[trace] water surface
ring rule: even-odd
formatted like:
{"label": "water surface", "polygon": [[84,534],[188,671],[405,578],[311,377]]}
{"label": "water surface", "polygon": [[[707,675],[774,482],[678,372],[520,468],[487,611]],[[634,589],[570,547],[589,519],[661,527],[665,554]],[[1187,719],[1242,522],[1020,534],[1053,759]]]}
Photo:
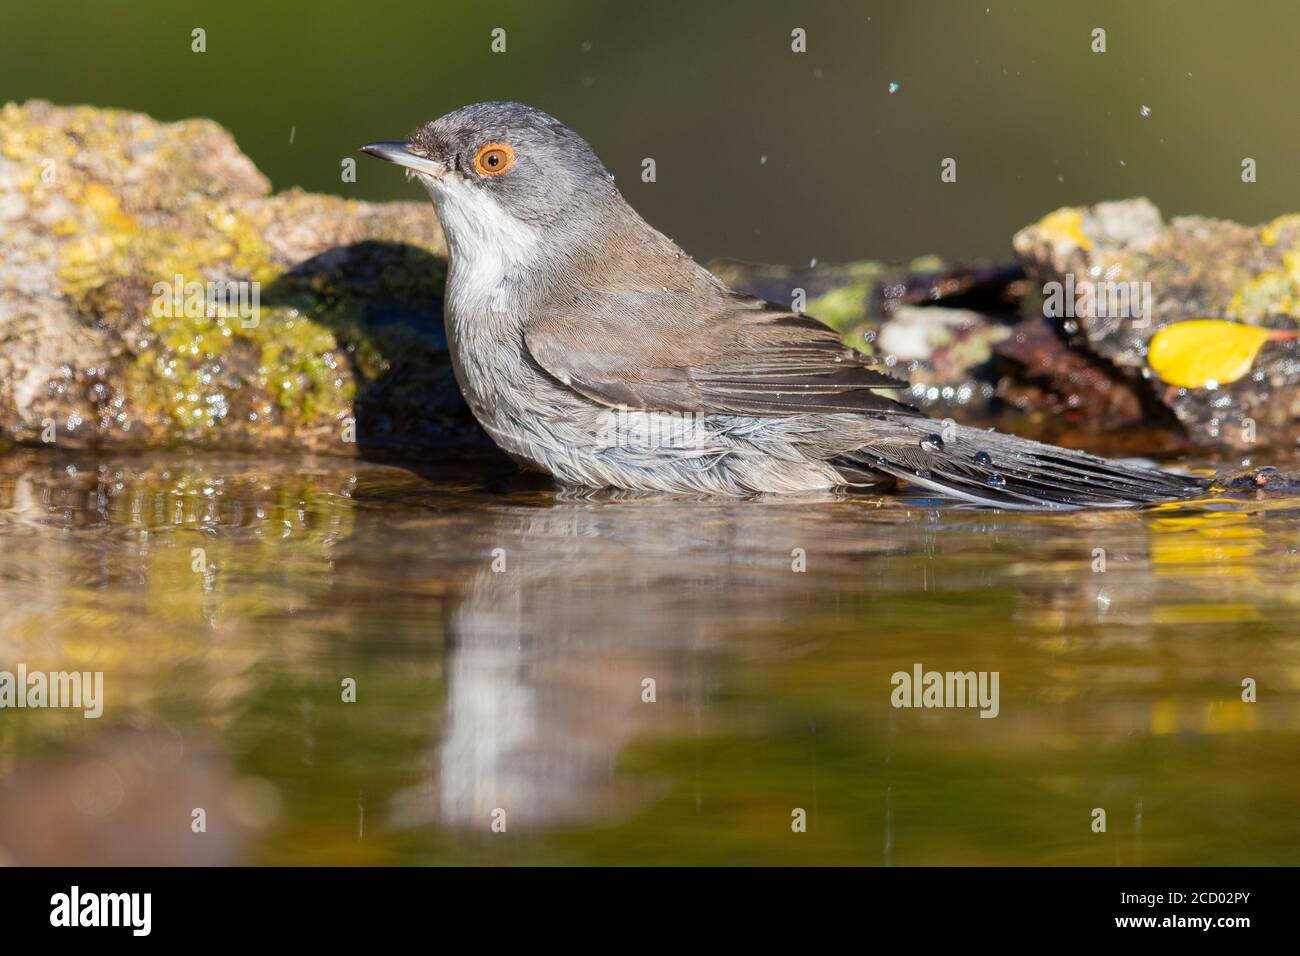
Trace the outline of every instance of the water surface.
{"label": "water surface", "polygon": [[[1300,499],[1213,499],[1134,512],[1029,515],[967,509],[916,496],[704,501],[569,493],[465,463],[405,468],[340,460],[171,455],[103,458],[16,452],[0,458],[0,669],[103,671],[105,712],[97,721],[66,710],[0,710],[0,859],[11,862],[862,864],[1297,864],[1300,851]],[[891,707],[892,674],[923,669],[999,672],[999,712]],[[1257,703],[1241,701],[1244,679],[1257,681]],[[1106,832],[1093,832],[1094,808],[1106,810]]]}

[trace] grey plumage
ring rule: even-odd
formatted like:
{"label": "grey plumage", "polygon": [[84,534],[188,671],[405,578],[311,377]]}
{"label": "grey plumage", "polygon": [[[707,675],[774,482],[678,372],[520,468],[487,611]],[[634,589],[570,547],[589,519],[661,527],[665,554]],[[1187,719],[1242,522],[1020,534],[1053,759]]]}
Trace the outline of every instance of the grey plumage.
{"label": "grey plumage", "polygon": [[493,439],[519,462],[570,484],[638,490],[724,494],[807,491],[901,479],[967,501],[1007,508],[1053,509],[1130,505],[1182,497],[1203,487],[1203,482],[1004,435],[936,423],[881,392],[904,387],[814,319],[729,290],[627,205],[587,142],[556,119],[520,104],[492,103],[465,107],[421,128],[407,143],[374,144],[365,150],[406,167],[430,194],[446,232],[450,254],[445,311],[455,374],[471,408]]}

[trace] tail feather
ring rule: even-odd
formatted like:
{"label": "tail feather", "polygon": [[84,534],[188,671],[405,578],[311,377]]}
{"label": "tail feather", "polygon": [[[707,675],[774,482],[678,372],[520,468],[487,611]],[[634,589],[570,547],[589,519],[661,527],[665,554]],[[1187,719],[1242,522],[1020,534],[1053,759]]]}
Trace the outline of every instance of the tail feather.
{"label": "tail feather", "polygon": [[1209,480],[1119,462],[1009,435],[917,417],[884,415],[874,417],[872,440],[833,462],[848,477],[864,469],[888,475],[941,494],[979,504],[1014,510],[1076,510],[1086,508],[1121,508],[1191,497],[1207,488]]}

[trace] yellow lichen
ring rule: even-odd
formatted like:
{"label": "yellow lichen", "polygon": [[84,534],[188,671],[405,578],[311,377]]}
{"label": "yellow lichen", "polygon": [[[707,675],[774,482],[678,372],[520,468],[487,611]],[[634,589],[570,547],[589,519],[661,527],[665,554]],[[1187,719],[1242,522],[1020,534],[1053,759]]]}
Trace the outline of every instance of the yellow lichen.
{"label": "yellow lichen", "polygon": [[1065,207],[1045,215],[1036,226],[1053,241],[1065,240],[1086,251],[1091,250],[1093,242],[1083,229],[1084,209],[1077,207]]}
{"label": "yellow lichen", "polygon": [[1300,248],[1282,253],[1282,268],[1263,271],[1254,276],[1235,291],[1228,307],[1228,315],[1232,318],[1251,323],[1257,323],[1272,315],[1283,315],[1300,316]]}
{"label": "yellow lichen", "polygon": [[1292,213],[1280,216],[1260,227],[1259,233],[1261,242],[1268,247],[1276,245],[1282,232],[1300,231],[1300,214]]}

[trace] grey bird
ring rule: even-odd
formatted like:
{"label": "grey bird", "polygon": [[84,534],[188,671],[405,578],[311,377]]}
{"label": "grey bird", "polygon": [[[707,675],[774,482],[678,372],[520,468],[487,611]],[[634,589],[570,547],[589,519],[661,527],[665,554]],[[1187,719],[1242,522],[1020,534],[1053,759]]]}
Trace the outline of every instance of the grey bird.
{"label": "grey bird", "polygon": [[901,480],[956,499],[1008,509],[1050,510],[1126,506],[1185,497],[1205,486],[1203,480],[1112,461],[999,433],[934,421],[880,392],[906,387],[813,318],[730,289],[631,209],[586,140],[537,108],[499,101],[463,107],[418,129],[406,142],[373,142],[362,151],[404,167],[431,196],[447,239],[450,257],[443,310],[455,376],[473,414],[499,446],[520,464],[572,485],[663,492],[738,495],[805,492]]}

